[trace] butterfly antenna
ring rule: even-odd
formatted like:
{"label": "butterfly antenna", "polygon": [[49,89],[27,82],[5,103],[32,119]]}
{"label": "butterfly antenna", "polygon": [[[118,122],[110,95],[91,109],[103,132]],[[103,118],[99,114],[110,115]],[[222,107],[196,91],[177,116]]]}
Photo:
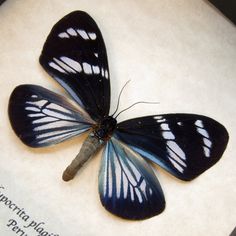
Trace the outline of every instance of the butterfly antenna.
{"label": "butterfly antenna", "polygon": [[117,108],[116,106],[115,112],[110,116],[114,116],[117,111],[119,107],[121,95],[123,91],[126,86],[131,80],[128,80],[124,85],[121,90],[118,97]]}
{"label": "butterfly antenna", "polygon": [[114,118],[116,119],[120,114],[129,109],[138,104],[159,104],[159,102],[152,102],[138,101],[140,102],[136,102],[128,107],[120,111]]}

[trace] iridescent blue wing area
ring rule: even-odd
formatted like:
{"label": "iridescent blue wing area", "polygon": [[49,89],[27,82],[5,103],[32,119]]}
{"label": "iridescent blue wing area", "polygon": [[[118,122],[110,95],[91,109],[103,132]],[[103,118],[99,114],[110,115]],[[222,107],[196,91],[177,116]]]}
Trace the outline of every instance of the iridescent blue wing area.
{"label": "iridescent blue wing area", "polygon": [[86,13],[82,11],[76,11],[67,15],[58,22],[52,29],[44,45],[40,58],[40,62],[44,69],[58,82],[59,82],[78,104],[86,110],[94,120],[98,121],[109,113],[110,101],[110,90],[109,73],[106,50],[102,35],[95,21]]}
{"label": "iridescent blue wing area", "polygon": [[13,129],[18,137],[27,145],[33,147],[42,147],[58,143],[89,130],[91,126],[94,122],[85,111],[78,106],[74,106],[65,98],[42,87],[33,85],[20,85],[14,89],[10,97],[8,110],[9,114],[9,118]]}
{"label": "iridescent blue wing area", "polygon": [[113,137],[108,142],[103,153],[103,157],[99,174],[99,190],[101,202],[106,209],[112,213],[123,218],[135,220],[139,220],[152,217],[153,216],[161,213],[165,207],[165,202],[163,193],[159,183],[152,169],[146,161],[141,156],[134,152],[126,145]]}
{"label": "iridescent blue wing area", "polygon": [[204,116],[191,114],[168,114],[166,115],[150,116],[132,119],[119,123],[115,135],[118,139],[129,145],[132,149],[144,157],[159,165],[175,176],[183,180],[189,180],[193,179],[215,164],[221,157],[228,143],[228,134],[224,126],[212,119]]}

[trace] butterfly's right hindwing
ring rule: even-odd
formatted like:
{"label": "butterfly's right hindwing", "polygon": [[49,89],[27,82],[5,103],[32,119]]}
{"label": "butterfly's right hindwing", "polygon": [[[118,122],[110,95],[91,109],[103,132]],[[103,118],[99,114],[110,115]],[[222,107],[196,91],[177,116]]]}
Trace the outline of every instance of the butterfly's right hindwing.
{"label": "butterfly's right hindwing", "polygon": [[61,142],[67,139],[80,134],[90,129],[91,126],[94,122],[85,111],[78,107],[76,107],[69,103],[65,98],[42,87],[33,85],[20,85],[14,89],[11,95],[8,108],[9,118],[13,129],[22,142],[31,147],[38,147],[47,146]]}

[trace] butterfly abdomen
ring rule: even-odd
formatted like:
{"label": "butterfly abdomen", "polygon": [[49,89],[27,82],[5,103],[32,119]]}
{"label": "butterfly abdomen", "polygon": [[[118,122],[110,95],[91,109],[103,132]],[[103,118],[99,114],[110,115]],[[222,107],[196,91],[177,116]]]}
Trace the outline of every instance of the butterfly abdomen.
{"label": "butterfly abdomen", "polygon": [[74,178],[75,175],[78,171],[84,164],[86,162],[94,155],[96,154],[96,152],[100,150],[104,144],[104,142],[103,141],[92,134],[90,135],[89,135],[83,144],[78,154],[68,167],[66,169],[63,174],[62,178],[64,181],[68,181]]}

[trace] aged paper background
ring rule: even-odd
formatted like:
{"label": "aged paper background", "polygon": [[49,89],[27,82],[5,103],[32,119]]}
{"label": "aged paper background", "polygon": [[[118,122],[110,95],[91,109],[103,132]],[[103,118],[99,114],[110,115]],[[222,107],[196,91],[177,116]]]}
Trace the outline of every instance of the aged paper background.
{"label": "aged paper background", "polygon": [[[236,107],[235,103],[236,83],[236,27],[206,1],[187,0],[173,1],[150,0],[146,1],[129,0],[125,1],[95,0],[91,1],[83,0],[43,0],[39,1],[29,0],[7,0],[0,8],[0,133],[0,192],[13,202],[33,220],[41,225],[50,236],[58,235],[62,236],[119,235],[197,236],[204,235],[225,236],[230,234],[236,224],[236,162],[234,145],[236,141]],[[70,12],[79,9],[88,12],[95,20],[101,29],[107,48],[110,68],[112,96],[111,111],[115,108],[119,91],[127,80],[132,79],[122,97],[121,106],[124,107],[139,100],[152,101],[160,101],[159,105],[140,105],[122,114],[120,120],[142,115],[181,112],[204,114],[217,120],[226,126],[230,135],[229,145],[221,161],[208,171],[194,181],[186,183],[176,179],[157,167],[157,174],[165,194],[167,205],[163,214],[144,221],[133,222],[120,219],[107,212],[100,203],[97,187],[97,179],[101,153],[92,159],[73,181],[66,183],[61,180],[61,174],[66,166],[78,152],[85,136],[74,139],[53,147],[34,150],[23,145],[13,132],[8,121],[7,110],[9,96],[14,87],[21,84],[37,84],[58,92],[63,93],[63,89],[46,74],[37,62],[44,42],[52,26],[61,18]],[[25,228],[23,219],[0,201],[0,235],[8,236],[21,235],[7,225],[11,219],[15,219],[24,232],[30,236],[39,235],[34,228]]]}

